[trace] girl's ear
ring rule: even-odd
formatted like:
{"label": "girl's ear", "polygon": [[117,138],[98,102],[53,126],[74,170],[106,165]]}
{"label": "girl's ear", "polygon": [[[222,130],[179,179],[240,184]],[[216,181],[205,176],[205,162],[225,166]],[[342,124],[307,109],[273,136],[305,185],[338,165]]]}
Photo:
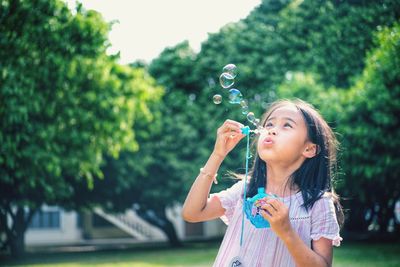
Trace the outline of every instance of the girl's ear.
{"label": "girl's ear", "polygon": [[303,156],[307,158],[311,158],[317,155],[320,151],[319,146],[315,144],[311,143],[308,143],[304,151],[303,152]]}

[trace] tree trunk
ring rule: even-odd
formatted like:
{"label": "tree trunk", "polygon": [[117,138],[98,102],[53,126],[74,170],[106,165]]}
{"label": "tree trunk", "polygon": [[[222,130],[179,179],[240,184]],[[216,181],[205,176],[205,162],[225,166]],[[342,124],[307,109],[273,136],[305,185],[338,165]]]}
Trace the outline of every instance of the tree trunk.
{"label": "tree trunk", "polygon": [[25,242],[24,233],[16,233],[14,237],[11,239],[9,239],[9,241],[11,256],[14,258],[19,258],[24,255],[25,251]]}
{"label": "tree trunk", "polygon": [[157,227],[165,233],[171,246],[174,247],[181,247],[182,243],[179,239],[176,232],[175,228],[172,222],[167,218],[166,213],[166,209],[165,207],[157,210],[146,210],[138,209],[135,211],[139,214],[138,215],[151,224]]}
{"label": "tree trunk", "polygon": [[182,246],[182,242],[179,240],[174,226],[171,221],[169,221],[165,216],[165,226],[162,228],[161,228],[167,236],[170,244],[173,247],[180,247]]}
{"label": "tree trunk", "polygon": [[[8,247],[9,245],[7,237],[7,231],[9,231],[9,229],[7,227],[7,214],[3,207],[0,207],[0,235],[1,233],[0,240],[0,251],[5,251]],[[4,233],[4,237],[3,235]]]}
{"label": "tree trunk", "polygon": [[18,206],[16,214],[13,216],[13,220],[12,231],[10,231],[7,237],[8,237],[8,241],[10,246],[10,251],[13,258],[18,258],[22,256],[25,252],[25,234],[26,226],[25,213],[24,208]]}
{"label": "tree trunk", "polygon": [[[26,214],[24,207],[17,207],[16,210],[12,209],[10,203],[0,207],[0,217],[1,229],[6,235],[6,239],[3,243],[4,249],[8,248],[13,258],[18,258],[25,254],[25,233],[28,225],[37,209],[30,209]],[[11,218],[11,224],[9,224],[7,218]]]}

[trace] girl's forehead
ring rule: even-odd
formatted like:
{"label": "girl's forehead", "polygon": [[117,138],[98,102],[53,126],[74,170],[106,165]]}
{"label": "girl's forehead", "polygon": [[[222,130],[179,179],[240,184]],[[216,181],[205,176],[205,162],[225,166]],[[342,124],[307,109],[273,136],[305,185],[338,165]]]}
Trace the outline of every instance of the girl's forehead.
{"label": "girl's forehead", "polygon": [[300,112],[296,106],[292,105],[285,105],[274,110],[270,115],[268,119],[277,118],[289,118],[296,121],[303,121],[302,114],[301,116]]}

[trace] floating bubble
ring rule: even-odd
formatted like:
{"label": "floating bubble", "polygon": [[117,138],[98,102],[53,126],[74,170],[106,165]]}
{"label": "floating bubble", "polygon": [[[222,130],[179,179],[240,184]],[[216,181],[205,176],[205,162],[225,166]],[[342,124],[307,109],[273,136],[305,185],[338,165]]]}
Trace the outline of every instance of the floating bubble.
{"label": "floating bubble", "polygon": [[236,65],[232,64],[230,64],[226,65],[223,69],[223,72],[226,73],[227,73],[233,78],[235,78],[237,75],[237,69]]}
{"label": "floating bubble", "polygon": [[260,134],[265,131],[266,131],[266,129],[262,127],[257,127],[257,129],[251,130],[250,129],[250,133],[256,134],[254,135]]}
{"label": "floating bubble", "polygon": [[261,106],[263,109],[267,109],[268,105],[270,105],[266,102],[262,102],[261,105]]}
{"label": "floating bubble", "polygon": [[261,96],[260,94],[255,94],[254,97],[255,102],[260,102],[262,97]]}
{"label": "floating bubble", "polygon": [[190,101],[192,101],[192,102],[196,100],[196,95],[195,94],[191,94],[188,96]]}
{"label": "floating bubble", "polygon": [[213,100],[214,104],[220,104],[222,101],[222,96],[218,94],[217,94],[213,96]]}
{"label": "floating bubble", "polygon": [[215,82],[213,78],[209,77],[208,80],[207,78],[208,84],[210,88],[214,88],[216,83]]}
{"label": "floating bubble", "polygon": [[228,73],[222,73],[219,78],[220,82],[220,84],[223,88],[227,88],[231,87],[234,83],[234,77],[232,76]]}
{"label": "floating bubble", "polygon": [[289,71],[285,73],[285,78],[289,81],[291,81],[293,78],[293,72]]}
{"label": "floating bubble", "polygon": [[243,107],[241,108],[248,107],[248,105],[247,100],[243,99],[240,103],[240,105]]}
{"label": "floating bubble", "polygon": [[230,89],[229,92],[229,103],[234,104],[240,104],[240,103],[243,99],[243,97],[241,93],[238,89]]}
{"label": "floating bubble", "polygon": [[247,115],[247,120],[252,123],[254,123],[255,119],[256,119],[254,113],[253,112],[249,112]]}
{"label": "floating bubble", "polygon": [[247,113],[248,115],[249,110],[247,106],[242,106],[242,114],[246,115]]}
{"label": "floating bubble", "polygon": [[253,121],[248,120],[253,124],[253,125],[257,127],[258,130],[260,127],[259,122],[260,124],[260,120],[259,119],[254,117]]}

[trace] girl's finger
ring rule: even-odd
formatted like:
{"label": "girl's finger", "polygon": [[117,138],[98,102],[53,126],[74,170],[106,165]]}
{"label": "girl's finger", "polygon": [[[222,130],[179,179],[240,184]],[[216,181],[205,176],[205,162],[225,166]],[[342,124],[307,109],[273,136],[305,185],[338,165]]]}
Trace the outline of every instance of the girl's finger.
{"label": "girl's finger", "polygon": [[238,140],[242,139],[245,135],[244,135],[240,133],[232,132],[224,132],[226,133],[222,133],[221,136],[225,139],[238,139]]}
{"label": "girl's finger", "polygon": [[224,125],[219,128],[217,132],[219,134],[228,132],[241,133],[241,128],[240,128],[235,125],[231,125],[227,124],[229,125]]}
{"label": "girl's finger", "polygon": [[259,212],[263,218],[267,220],[269,223],[272,218],[272,215],[268,213],[268,212],[264,210],[260,210],[260,212]]}
{"label": "girl's finger", "polygon": [[225,122],[221,127],[222,130],[226,131],[231,130],[229,131],[234,131],[241,132],[241,128],[245,127],[242,124],[234,122]]}
{"label": "girl's finger", "polygon": [[283,203],[277,199],[276,199],[271,198],[266,200],[267,204],[269,204],[275,208],[277,210],[282,208]]}
{"label": "girl's finger", "polygon": [[270,207],[276,211],[278,211],[278,208],[269,203],[266,203],[261,206],[262,209],[266,209]]}
{"label": "girl's finger", "polygon": [[238,128],[243,128],[244,126],[244,125],[236,121],[232,120],[229,120],[229,119],[225,121],[224,124],[229,124],[233,126],[240,127]]}
{"label": "girl's finger", "polygon": [[276,214],[279,211],[271,205],[270,204],[266,204],[262,206],[262,209],[269,212],[272,215]]}
{"label": "girl's finger", "polygon": [[241,131],[241,127],[236,126],[238,125],[234,125],[226,124],[228,125],[224,126],[224,130],[227,131],[232,131],[240,133]]}

